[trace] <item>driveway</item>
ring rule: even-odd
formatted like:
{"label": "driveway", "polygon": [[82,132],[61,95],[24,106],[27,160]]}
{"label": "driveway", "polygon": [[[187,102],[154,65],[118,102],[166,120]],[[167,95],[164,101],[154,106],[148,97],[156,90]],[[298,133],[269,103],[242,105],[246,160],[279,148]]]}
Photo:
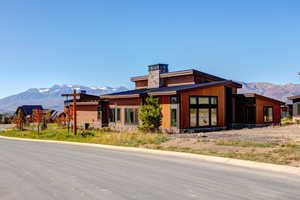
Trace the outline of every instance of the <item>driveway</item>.
{"label": "driveway", "polygon": [[196,200],[220,199],[227,200],[242,200],[247,199],[252,200],[281,199],[285,200],[292,199],[299,199],[300,193],[300,177],[290,175],[219,164],[203,161],[158,155],[133,152],[126,152],[90,147],[61,144],[0,139],[0,200],[25,199],[41,199],[45,200],[56,199],[65,199],[80,200],[84,199],[117,200],[130,200],[134,199],[141,200]]}

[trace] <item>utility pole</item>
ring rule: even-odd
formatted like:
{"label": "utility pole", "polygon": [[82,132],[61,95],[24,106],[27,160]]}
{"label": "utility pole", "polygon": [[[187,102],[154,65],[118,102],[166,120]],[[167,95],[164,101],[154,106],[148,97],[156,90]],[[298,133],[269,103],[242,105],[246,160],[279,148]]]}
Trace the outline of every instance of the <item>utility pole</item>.
{"label": "utility pole", "polygon": [[62,94],[62,96],[67,97],[73,97],[73,132],[76,137],[77,134],[77,99],[76,97],[81,95],[77,93],[76,90],[77,89],[74,89],[73,94]]}

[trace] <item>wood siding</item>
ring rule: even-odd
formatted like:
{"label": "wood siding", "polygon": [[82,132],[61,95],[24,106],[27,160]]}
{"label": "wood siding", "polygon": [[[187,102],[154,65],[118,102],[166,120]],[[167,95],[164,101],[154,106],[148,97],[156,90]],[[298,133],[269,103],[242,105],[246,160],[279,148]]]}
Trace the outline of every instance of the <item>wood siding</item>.
{"label": "wood siding", "polygon": [[263,124],[264,122],[264,107],[269,106],[273,107],[273,123],[278,124],[281,122],[281,107],[280,109],[281,104],[273,102],[274,101],[269,101],[266,99],[258,97],[256,97],[256,124]]}
{"label": "wood siding", "polygon": [[172,77],[164,78],[163,81],[163,85],[166,87],[177,85],[191,84],[195,84],[194,77],[193,75],[183,75],[185,76]]}
{"label": "wood siding", "polygon": [[109,100],[109,105],[125,106],[136,106],[141,105],[141,98],[126,98],[122,99],[113,99]]}
{"label": "wood siding", "polygon": [[141,81],[136,81],[135,83],[135,87],[138,88],[147,88],[148,86],[148,80],[139,80]]}
{"label": "wood siding", "polygon": [[180,97],[180,129],[183,129],[190,128],[189,125],[190,120],[189,111],[189,97],[192,96],[214,96],[218,97],[218,120],[217,126],[225,126],[225,91],[224,86],[219,86],[215,87],[212,87],[192,90],[181,92]]}
{"label": "wood siding", "polygon": [[160,97],[159,98],[159,102],[162,109],[162,112],[163,116],[162,121],[161,128],[167,128],[165,129],[171,128],[170,110],[170,96],[162,96]]}

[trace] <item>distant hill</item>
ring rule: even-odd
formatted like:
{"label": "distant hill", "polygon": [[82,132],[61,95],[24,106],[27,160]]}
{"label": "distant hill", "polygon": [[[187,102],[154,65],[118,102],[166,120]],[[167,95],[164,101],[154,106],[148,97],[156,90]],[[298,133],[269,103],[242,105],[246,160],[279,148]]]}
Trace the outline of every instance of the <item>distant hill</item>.
{"label": "distant hill", "polygon": [[291,84],[279,85],[270,83],[262,82],[256,82],[252,83],[242,83],[244,87],[237,92],[242,93],[255,93],[280,100],[284,102],[288,102],[287,97],[295,95],[300,95],[300,84]]}
{"label": "distant hill", "polygon": [[40,104],[45,108],[59,110],[63,110],[63,102],[66,98],[61,97],[61,94],[66,93],[72,93],[74,89],[79,90],[86,90],[87,94],[99,95],[127,90],[127,88],[123,87],[117,87],[117,88],[97,86],[98,87],[90,87],[79,85],[55,85],[49,88],[32,88],[18,94],[10,96],[0,99],[0,113],[5,112],[14,112],[18,106],[22,105],[31,104]]}
{"label": "distant hill", "polygon": [[[124,91],[128,89],[124,87],[111,88],[113,87],[90,87],[79,85],[55,85],[49,88],[31,88],[24,92],[4,98],[0,99],[0,113],[5,112],[14,112],[16,108],[20,105],[31,104],[41,104],[45,108],[53,109],[58,110],[63,110],[63,104],[64,98],[60,96],[63,93],[72,93],[73,89],[82,90],[86,90],[88,94],[99,95],[115,92]],[[255,83],[242,83],[244,87],[237,92],[242,93],[255,93],[259,94],[280,100],[286,102],[288,96],[296,95],[300,94],[300,84],[293,84],[279,85],[268,83],[259,82]]]}

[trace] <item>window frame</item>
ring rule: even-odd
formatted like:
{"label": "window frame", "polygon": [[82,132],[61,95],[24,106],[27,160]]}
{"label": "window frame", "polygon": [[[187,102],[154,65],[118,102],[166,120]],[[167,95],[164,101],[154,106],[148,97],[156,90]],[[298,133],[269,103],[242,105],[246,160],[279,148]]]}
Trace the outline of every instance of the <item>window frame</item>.
{"label": "window frame", "polygon": [[[170,127],[174,128],[178,128],[179,127],[179,123],[180,113],[179,115],[180,109],[179,110],[180,100],[180,96],[178,95],[172,95],[169,100],[170,100]],[[173,118],[172,111],[175,110],[176,112],[176,123],[173,123]],[[177,98],[176,101],[173,101],[173,98]]]}
{"label": "window frame", "polygon": [[[138,115],[139,111],[139,109],[134,107],[125,107],[124,110],[124,125],[138,125],[139,123]],[[133,110],[133,120],[132,124],[131,122],[127,122],[127,110],[129,110],[129,109]]]}
{"label": "window frame", "polygon": [[[199,96],[191,95],[193,96],[189,96],[189,127],[192,128],[202,128],[217,127],[218,125],[219,118],[218,114],[219,112],[218,105],[219,101],[218,96],[205,96],[201,95]],[[209,111],[209,125],[204,126],[200,126],[199,119],[199,110],[201,109],[208,109]],[[191,126],[191,109],[196,109],[196,126]],[[216,125],[212,125],[212,109],[216,109]],[[199,104],[199,100],[201,97],[206,98],[208,98],[208,104]],[[191,104],[190,101],[191,98],[196,98],[196,104]],[[216,104],[212,104],[212,99],[215,98]]]}
{"label": "window frame", "polygon": [[[272,106],[264,106],[263,109],[263,119],[264,123],[273,123],[274,121],[274,107]],[[264,110],[269,109],[271,108],[272,110],[272,120],[270,121],[266,121],[265,119],[265,115],[266,111]],[[268,113],[269,115],[269,112]]]}

